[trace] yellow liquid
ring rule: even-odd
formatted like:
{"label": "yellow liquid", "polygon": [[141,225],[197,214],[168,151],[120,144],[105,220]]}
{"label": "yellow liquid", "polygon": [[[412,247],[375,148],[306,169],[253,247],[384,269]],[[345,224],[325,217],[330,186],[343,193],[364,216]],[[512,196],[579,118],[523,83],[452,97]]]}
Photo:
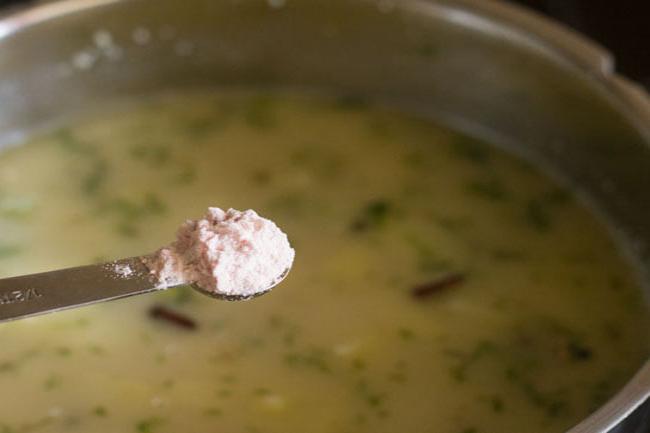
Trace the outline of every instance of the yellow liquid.
{"label": "yellow liquid", "polygon": [[[175,228],[186,218],[201,216],[208,206],[254,208],[286,230],[298,254],[291,274],[274,292],[249,302],[224,303],[181,289],[0,325],[0,432],[283,433],[515,433],[560,432],[579,421],[620,387],[648,355],[647,314],[630,269],[619,257],[604,228],[573,198],[519,160],[433,124],[362,105],[274,96],[197,95],[166,98],[75,124],[3,153],[0,159],[0,275],[7,276],[77,265],[150,252],[172,239]],[[151,306],[160,304],[196,321],[195,332],[149,317]],[[452,284],[420,298],[413,295],[413,288],[451,276],[463,275]]]}

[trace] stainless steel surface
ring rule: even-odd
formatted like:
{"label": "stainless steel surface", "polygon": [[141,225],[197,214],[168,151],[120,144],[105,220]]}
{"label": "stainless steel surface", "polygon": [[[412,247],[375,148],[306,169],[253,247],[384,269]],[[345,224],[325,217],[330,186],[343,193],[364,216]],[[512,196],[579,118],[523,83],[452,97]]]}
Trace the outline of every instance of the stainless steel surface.
{"label": "stainless steel surface", "polygon": [[608,432],[612,431],[619,425],[621,420],[627,417],[650,397],[650,361],[648,361],[637,374],[619,393],[596,412],[587,419],[574,428],[570,429],[568,433],[587,433]]}
{"label": "stainless steel surface", "polygon": [[[18,142],[28,133],[64,122],[66,118],[115,101],[156,94],[167,90],[235,87],[290,88],[360,96],[424,116],[435,117],[535,161],[559,180],[571,186],[607,221],[632,262],[639,268],[639,279],[648,288],[650,264],[650,105],[643,90],[614,73],[612,56],[586,39],[539,17],[503,3],[486,0],[289,0],[284,3],[255,0],[190,0],[180,3],[174,0],[68,0],[21,11],[0,22],[0,143]],[[647,367],[604,409],[571,432],[608,432],[645,433],[650,427]]]}
{"label": "stainless steel surface", "polygon": [[[37,315],[145,293],[157,290],[155,281],[150,276],[140,257],[134,257],[113,262],[72,268],[22,276],[0,279],[0,322],[29,317]],[[114,272],[115,266],[125,266],[133,272],[127,277]]]}

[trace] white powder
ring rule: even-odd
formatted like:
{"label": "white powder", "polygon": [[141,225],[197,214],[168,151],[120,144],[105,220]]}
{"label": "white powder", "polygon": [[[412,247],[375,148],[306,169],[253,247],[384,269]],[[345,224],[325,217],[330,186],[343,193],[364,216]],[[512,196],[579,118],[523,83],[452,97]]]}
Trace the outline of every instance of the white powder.
{"label": "white powder", "polygon": [[144,262],[157,279],[161,288],[184,283],[195,283],[204,290],[224,295],[251,296],[263,291],[274,284],[292,264],[295,253],[289,243],[287,236],[271,221],[261,217],[254,210],[238,211],[231,208],[226,212],[218,208],[209,208],[203,219],[186,221],[178,230],[176,242],[160,250]]}
{"label": "white powder", "polygon": [[134,272],[132,268],[127,264],[116,264],[113,268],[113,272],[118,276],[121,278],[125,279],[129,277],[134,274]]}

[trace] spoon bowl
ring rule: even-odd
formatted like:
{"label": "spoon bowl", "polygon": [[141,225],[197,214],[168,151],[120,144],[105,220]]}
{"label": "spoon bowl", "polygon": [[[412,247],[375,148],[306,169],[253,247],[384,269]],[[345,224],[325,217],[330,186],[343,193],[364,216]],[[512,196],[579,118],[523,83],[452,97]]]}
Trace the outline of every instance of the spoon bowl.
{"label": "spoon bowl", "polygon": [[190,286],[196,291],[206,296],[217,299],[227,301],[244,301],[256,298],[269,292],[276,286],[282,282],[286,277],[291,269],[290,267],[284,270],[276,279],[274,279],[270,285],[264,289],[251,294],[240,295],[236,294],[228,294],[207,290],[203,288],[195,283],[191,283]]}

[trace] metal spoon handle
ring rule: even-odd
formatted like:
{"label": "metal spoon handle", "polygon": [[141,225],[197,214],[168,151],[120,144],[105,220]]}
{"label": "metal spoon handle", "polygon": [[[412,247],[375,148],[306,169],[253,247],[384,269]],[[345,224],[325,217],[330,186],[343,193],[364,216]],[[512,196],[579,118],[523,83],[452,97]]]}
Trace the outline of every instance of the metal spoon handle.
{"label": "metal spoon handle", "polygon": [[[141,257],[132,257],[113,262],[65,269],[29,275],[0,279],[0,322],[46,313],[149,292],[157,290],[156,283],[150,276],[148,270],[143,263]],[[119,268],[131,270],[121,274],[114,270]]]}

